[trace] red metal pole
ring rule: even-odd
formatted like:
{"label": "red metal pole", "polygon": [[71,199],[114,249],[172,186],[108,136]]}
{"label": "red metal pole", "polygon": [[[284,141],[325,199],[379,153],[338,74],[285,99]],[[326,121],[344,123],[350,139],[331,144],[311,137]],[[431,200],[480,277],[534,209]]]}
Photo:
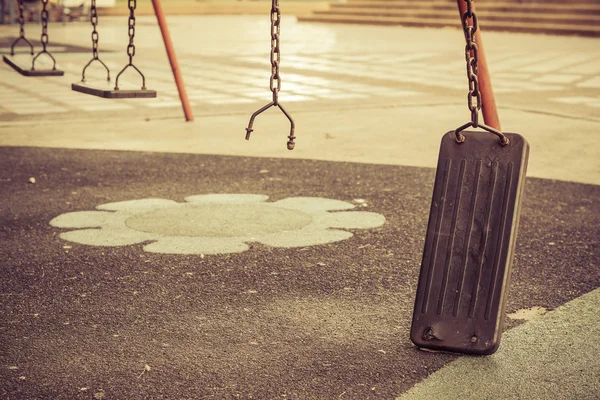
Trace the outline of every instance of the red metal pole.
{"label": "red metal pole", "polygon": [[168,57],[175,79],[186,120],[187,121],[194,121],[194,117],[192,111],[187,95],[173,46],[160,0],[152,0],[154,10],[163,38]]}
{"label": "red metal pole", "polygon": [[[479,26],[475,34],[475,41],[478,49],[479,61],[479,71],[478,75],[479,79],[479,86],[482,98],[482,113],[484,118],[485,124],[501,131],[501,126],[497,109],[486,57],[482,41],[480,28]],[[461,18],[467,8],[465,0],[457,0],[458,7]],[[475,11],[474,2],[473,3],[473,11]]]}

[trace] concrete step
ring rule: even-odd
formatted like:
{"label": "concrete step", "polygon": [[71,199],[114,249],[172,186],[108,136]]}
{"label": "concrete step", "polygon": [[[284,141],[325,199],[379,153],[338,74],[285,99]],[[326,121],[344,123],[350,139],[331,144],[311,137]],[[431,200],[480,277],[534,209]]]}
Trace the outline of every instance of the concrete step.
{"label": "concrete step", "polygon": [[[551,0],[503,0],[502,4],[513,4],[517,5],[526,4],[554,4],[579,5],[583,4],[594,5],[600,4],[600,0]],[[390,3],[411,2],[407,0],[347,0],[348,3],[364,2],[371,3]],[[442,3],[451,3],[456,4],[456,0],[429,0],[425,3],[433,3],[437,4]],[[477,5],[477,6],[485,4],[498,3],[498,0],[478,0],[474,1]]]}
{"label": "concrete step", "polygon": [[[547,3],[491,3],[489,2],[477,3],[477,11],[493,11],[504,12],[556,14],[554,13],[574,15],[580,14],[587,15],[600,15],[600,1],[592,3],[577,3],[569,4]],[[349,8],[354,9],[362,8],[377,9],[401,9],[410,12],[417,10],[451,10],[457,12],[457,6],[455,1],[449,1],[441,0],[430,2],[416,2],[397,0],[386,1],[378,0],[369,1],[367,0],[358,0],[345,3],[331,3],[331,9],[345,9]]]}
{"label": "concrete step", "polygon": [[[442,28],[445,27],[460,27],[460,21],[457,17],[453,18],[420,18],[404,16],[380,16],[372,17],[360,15],[343,15],[313,14],[312,16],[304,17],[298,17],[298,21],[309,22],[334,23],[365,24],[376,25],[391,25],[412,26],[417,27],[421,26]],[[486,30],[534,33],[561,34],[600,37],[600,26],[594,25],[559,24],[549,23],[530,23],[526,24],[516,21],[509,22],[489,20],[491,21],[480,21],[480,25]]]}
{"label": "concrete step", "polygon": [[[520,32],[555,34],[571,34],[596,37],[600,36],[600,0],[579,0],[566,4],[555,1],[510,0],[499,3],[492,0],[479,0],[477,10],[480,24],[486,29]],[[432,0],[425,2],[418,2],[407,0],[350,0],[344,3],[332,3],[330,9],[316,11],[309,17],[299,17],[299,21],[367,24],[444,27],[460,26],[456,1],[452,0]]]}
{"label": "concrete step", "polygon": [[[478,9],[477,15],[485,24],[489,21],[507,21],[505,22],[517,21],[525,23],[542,23],[586,25],[600,25],[600,14],[579,15],[565,14],[523,13],[511,11],[503,12],[484,9]],[[429,10],[419,9],[408,11],[404,9],[394,8],[378,8],[374,9],[366,8],[337,7],[324,11],[316,11],[314,15],[340,15],[374,17],[384,16],[391,17],[404,17],[431,18],[433,13]],[[435,10],[435,18],[454,19],[459,22],[458,13],[456,9]]]}

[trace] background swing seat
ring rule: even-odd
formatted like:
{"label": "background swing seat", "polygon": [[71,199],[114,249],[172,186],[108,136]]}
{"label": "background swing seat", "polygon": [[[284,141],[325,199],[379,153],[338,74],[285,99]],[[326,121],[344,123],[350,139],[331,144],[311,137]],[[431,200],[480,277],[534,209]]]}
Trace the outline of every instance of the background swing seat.
{"label": "background swing seat", "polygon": [[154,90],[142,89],[138,86],[130,84],[119,83],[119,89],[115,91],[115,82],[106,80],[102,82],[98,81],[90,81],[74,83],[72,85],[72,90],[79,92],[104,98],[122,99],[129,98],[156,98],[158,93]]}
{"label": "background swing seat", "polygon": [[57,68],[53,68],[53,65],[42,59],[36,60],[35,69],[32,69],[32,61],[33,57],[29,54],[21,53],[20,54],[10,55],[3,55],[3,61],[24,76],[38,77],[47,76],[64,76],[64,71]]}

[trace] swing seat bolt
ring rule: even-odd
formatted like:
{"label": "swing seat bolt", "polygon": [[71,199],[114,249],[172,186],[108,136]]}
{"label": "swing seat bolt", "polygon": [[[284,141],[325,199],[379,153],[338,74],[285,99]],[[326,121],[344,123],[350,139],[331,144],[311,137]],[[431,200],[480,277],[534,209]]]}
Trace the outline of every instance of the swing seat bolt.
{"label": "swing seat bolt", "polygon": [[246,128],[247,133],[246,134],[245,139],[248,140],[250,139],[250,136],[253,131],[253,129],[251,128]]}

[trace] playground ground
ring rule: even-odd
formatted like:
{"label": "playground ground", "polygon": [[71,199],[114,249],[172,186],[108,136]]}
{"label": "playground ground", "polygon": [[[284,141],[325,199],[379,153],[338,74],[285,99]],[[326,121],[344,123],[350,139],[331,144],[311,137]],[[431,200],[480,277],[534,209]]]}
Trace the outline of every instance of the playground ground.
{"label": "playground ground", "polygon": [[[148,88],[158,90],[158,98],[116,101],[86,96],[69,90],[91,56],[90,25],[84,22],[50,25],[51,48],[65,77],[26,79],[0,64],[0,304],[4,315],[0,322],[0,395],[7,399],[196,399],[200,398],[309,399],[548,399],[600,399],[599,322],[600,292],[599,241],[600,155],[600,58],[597,39],[487,32],[481,22],[503,130],[526,136],[531,152],[503,341],[495,356],[474,357],[418,351],[408,336],[441,135],[467,121],[464,38],[460,30],[305,24],[283,16],[280,101],[296,121],[296,150],[286,150],[289,123],[276,109],[259,116],[250,141],[243,140],[249,116],[269,100],[269,16],[178,16],[168,20],[196,121],[185,122],[155,19],[140,17],[136,25],[136,65],[145,73]],[[114,74],[126,63],[127,19],[112,17],[100,21],[100,55]],[[199,224],[186,222],[202,215],[168,211],[205,203],[216,204]],[[212,241],[196,241],[214,218],[225,222]],[[15,26],[0,26],[0,45],[4,52],[17,31]],[[332,229],[293,231],[309,217]],[[253,231],[247,243],[231,239],[239,226]],[[294,206],[288,213],[270,205],[279,201]],[[99,67],[90,73],[90,80],[104,80]],[[39,25],[29,25],[27,35],[39,36]],[[139,81],[132,73],[123,77],[133,85]],[[257,218],[257,205],[270,212]]]}

